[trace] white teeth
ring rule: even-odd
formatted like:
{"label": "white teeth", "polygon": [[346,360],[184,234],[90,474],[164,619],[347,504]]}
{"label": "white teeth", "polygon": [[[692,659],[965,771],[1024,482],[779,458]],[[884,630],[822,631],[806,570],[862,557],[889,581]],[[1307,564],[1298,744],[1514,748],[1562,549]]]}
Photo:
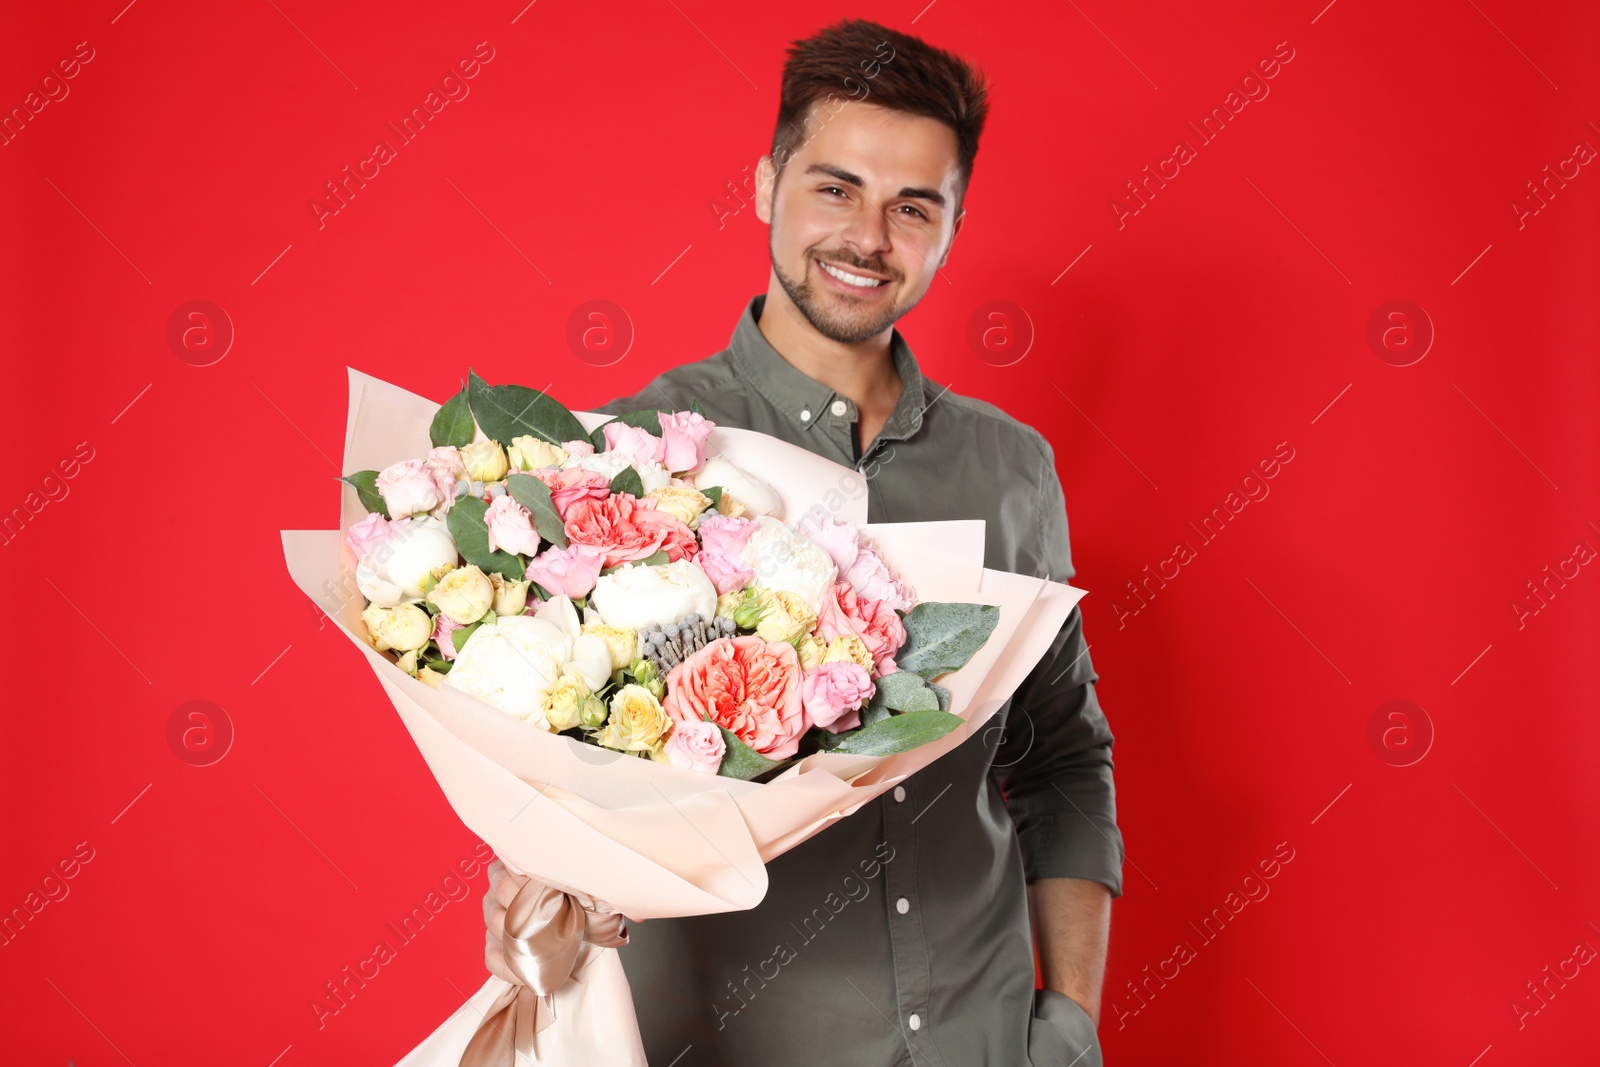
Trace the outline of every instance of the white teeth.
{"label": "white teeth", "polygon": [[841,270],[827,263],[819,261],[819,265],[831,275],[849,285],[866,288],[874,288],[886,283],[885,280],[868,278],[854,275]]}

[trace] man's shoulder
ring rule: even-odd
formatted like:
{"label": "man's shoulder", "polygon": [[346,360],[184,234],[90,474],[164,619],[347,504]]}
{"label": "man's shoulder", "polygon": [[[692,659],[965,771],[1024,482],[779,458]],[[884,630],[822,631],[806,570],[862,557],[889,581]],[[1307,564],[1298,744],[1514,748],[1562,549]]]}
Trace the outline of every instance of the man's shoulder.
{"label": "man's shoulder", "polygon": [[924,390],[929,413],[943,406],[940,416],[949,419],[955,429],[973,430],[981,428],[985,436],[992,436],[1018,456],[1036,452],[1053,466],[1053,451],[1047,438],[1033,426],[1017,418],[991,402],[963,394],[925,379]]}
{"label": "man's shoulder", "polygon": [[658,374],[639,391],[599,406],[596,410],[614,415],[645,409],[688,410],[693,400],[700,400],[702,408],[709,407],[710,398],[726,395],[734,385],[735,377],[730,350],[725,349],[712,355],[680,364]]}

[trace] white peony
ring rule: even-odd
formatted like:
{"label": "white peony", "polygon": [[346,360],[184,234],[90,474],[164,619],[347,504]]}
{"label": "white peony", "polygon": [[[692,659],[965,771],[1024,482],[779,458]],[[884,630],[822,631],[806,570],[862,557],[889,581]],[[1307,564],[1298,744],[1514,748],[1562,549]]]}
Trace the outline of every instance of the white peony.
{"label": "white peony", "polygon": [[370,603],[382,607],[393,607],[399,605],[406,597],[400,587],[389,581],[380,570],[380,565],[377,558],[382,552],[373,552],[363,557],[357,564],[355,575],[357,587]]}
{"label": "white peony", "polygon": [[592,692],[600,690],[609,679],[613,668],[610,649],[606,642],[597,635],[583,633],[575,605],[568,596],[558,595],[539,605],[533,616],[558,628],[569,641],[569,649],[564,665],[565,670],[582,678]]}
{"label": "white peony", "polygon": [[411,519],[403,529],[397,529],[390,540],[365,557],[376,562],[376,576],[397,587],[409,598],[422,598],[421,582],[430,572],[443,565],[456,563],[458,556],[455,544],[444,522],[429,515]]}
{"label": "white peony", "polygon": [[562,629],[548,620],[526,615],[500,617],[480,625],[470,635],[444,678],[444,684],[469,694],[506,713],[549,729],[543,706],[545,698],[558,682],[571,649],[571,640]]}
{"label": "white peony", "polygon": [[660,565],[645,565],[633,562],[623,564],[619,569],[599,577],[587,602],[607,625],[638,630],[654,624],[664,625],[694,612],[709,620],[714,616],[717,600],[716,588],[700,566],[690,559]]}
{"label": "white peony", "polygon": [[736,501],[744,506],[750,518],[765,515],[783,518],[783,506],[780,496],[771,486],[739,467],[720,458],[711,457],[693,475],[693,486],[703,492],[705,488],[720,486]]}
{"label": "white peony", "polygon": [[819,613],[824,598],[837,578],[838,570],[829,553],[818,544],[768,514],[753,519],[759,527],[750,534],[741,556],[754,572],[753,584],[775,590],[787,590],[801,597],[814,614]]}

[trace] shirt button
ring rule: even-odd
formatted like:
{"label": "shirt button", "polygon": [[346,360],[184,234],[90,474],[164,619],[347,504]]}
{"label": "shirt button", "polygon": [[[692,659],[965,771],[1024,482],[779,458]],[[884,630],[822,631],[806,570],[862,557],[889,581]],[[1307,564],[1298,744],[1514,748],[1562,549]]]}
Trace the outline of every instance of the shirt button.
{"label": "shirt button", "polygon": [[920,1029],[921,1023],[920,1015],[913,1013],[908,1020],[908,1024],[911,1030],[915,1031]]}
{"label": "shirt button", "polygon": [[910,904],[907,898],[902,897],[897,899],[895,906],[898,913],[903,915],[908,913],[910,909]]}
{"label": "shirt button", "polygon": [[896,786],[893,792],[893,797],[896,802],[903,802],[906,798],[906,791],[903,786]]}
{"label": "shirt button", "polygon": [[833,415],[838,416],[843,416],[846,412],[847,406],[843,400],[835,400],[832,404],[830,409]]}
{"label": "shirt button", "polygon": [[809,421],[811,417],[811,412],[807,409],[802,411],[800,416],[803,421]]}

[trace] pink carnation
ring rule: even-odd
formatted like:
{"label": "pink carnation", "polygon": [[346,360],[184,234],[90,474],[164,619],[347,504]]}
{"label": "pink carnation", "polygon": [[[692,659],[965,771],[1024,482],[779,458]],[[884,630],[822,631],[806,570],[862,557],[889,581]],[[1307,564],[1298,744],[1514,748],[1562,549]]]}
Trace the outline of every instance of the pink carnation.
{"label": "pink carnation", "polygon": [[430,637],[437,642],[442,657],[447,661],[453,661],[458,653],[450,635],[456,630],[464,628],[462,624],[456,623],[441,611],[436,617],[435,627]]}
{"label": "pink carnation", "polygon": [[823,548],[836,565],[841,579],[848,582],[859,595],[868,599],[887,602],[893,609],[908,610],[916,603],[915,591],[911,586],[894,578],[876,550],[863,541],[860,527],[813,512],[799,522],[799,531]]}

